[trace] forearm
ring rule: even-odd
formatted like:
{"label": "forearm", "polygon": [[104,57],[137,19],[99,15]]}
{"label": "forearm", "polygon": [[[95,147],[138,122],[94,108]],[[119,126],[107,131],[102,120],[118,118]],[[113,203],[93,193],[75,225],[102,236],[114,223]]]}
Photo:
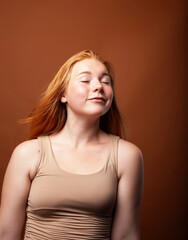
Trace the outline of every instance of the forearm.
{"label": "forearm", "polygon": [[21,234],[17,234],[13,233],[10,231],[0,229],[0,240],[23,240],[23,235]]}
{"label": "forearm", "polygon": [[140,231],[138,222],[134,222],[135,224],[130,225],[126,224],[122,225],[121,223],[117,223],[116,221],[116,224],[112,225],[111,240],[140,240]]}
{"label": "forearm", "polygon": [[132,232],[124,235],[120,235],[120,234],[115,236],[115,235],[111,237],[111,240],[140,240],[140,234],[137,232]]}
{"label": "forearm", "polygon": [[23,228],[22,226],[24,225],[20,226],[16,226],[16,222],[13,223],[15,224],[8,224],[8,222],[4,221],[6,220],[2,221],[1,220],[0,218],[0,240],[23,240]]}
{"label": "forearm", "polygon": [[[11,217],[11,214],[7,214],[6,212],[1,211],[3,209],[0,209],[0,236],[0,240],[23,240],[24,231],[25,227],[25,214],[20,215],[20,216],[14,212]],[[17,216],[18,217],[13,217],[13,216]]]}

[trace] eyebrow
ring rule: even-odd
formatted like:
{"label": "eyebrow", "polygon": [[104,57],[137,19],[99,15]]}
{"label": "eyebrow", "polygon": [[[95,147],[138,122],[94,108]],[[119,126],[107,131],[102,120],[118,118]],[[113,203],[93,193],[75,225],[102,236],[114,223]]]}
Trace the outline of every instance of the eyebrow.
{"label": "eyebrow", "polygon": [[90,74],[91,76],[91,72],[89,71],[85,71],[80,73],[76,76],[78,76],[82,74]]}
{"label": "eyebrow", "polygon": [[[76,76],[79,76],[83,74],[91,74],[89,75],[93,74],[89,71],[85,71],[80,73]],[[103,76],[107,76],[110,77],[109,73],[105,72],[103,74],[102,72],[101,79]]]}
{"label": "eyebrow", "polygon": [[110,73],[105,72],[102,74],[102,78],[103,76],[107,76],[111,78],[109,74]]}

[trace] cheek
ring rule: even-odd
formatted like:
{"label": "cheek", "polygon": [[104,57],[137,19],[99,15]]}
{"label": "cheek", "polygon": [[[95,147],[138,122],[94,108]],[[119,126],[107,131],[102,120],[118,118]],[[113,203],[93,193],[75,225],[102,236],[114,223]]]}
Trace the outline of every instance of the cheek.
{"label": "cheek", "polygon": [[113,89],[109,90],[108,92],[109,96],[108,94],[110,100],[109,101],[109,109],[111,105],[114,97],[114,93]]}
{"label": "cheek", "polygon": [[114,92],[112,88],[108,88],[110,89],[107,89],[106,94],[107,94],[110,99],[111,97],[111,101],[112,100],[114,96]]}
{"label": "cheek", "polygon": [[74,86],[74,89],[73,87],[71,94],[72,92],[76,95],[82,97],[82,96],[86,96],[87,94],[87,89],[86,88],[82,88],[84,87],[77,85],[79,86]]}
{"label": "cheek", "polygon": [[68,101],[76,101],[85,100],[87,97],[87,90],[80,86],[72,86],[69,90],[68,94],[67,98],[68,96]]}

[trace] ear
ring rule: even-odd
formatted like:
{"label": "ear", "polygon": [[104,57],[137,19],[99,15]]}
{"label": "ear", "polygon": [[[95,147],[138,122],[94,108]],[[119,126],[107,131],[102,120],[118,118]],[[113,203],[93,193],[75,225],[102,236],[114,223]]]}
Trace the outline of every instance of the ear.
{"label": "ear", "polygon": [[66,103],[67,101],[67,100],[65,96],[66,95],[63,95],[60,100],[62,103]]}

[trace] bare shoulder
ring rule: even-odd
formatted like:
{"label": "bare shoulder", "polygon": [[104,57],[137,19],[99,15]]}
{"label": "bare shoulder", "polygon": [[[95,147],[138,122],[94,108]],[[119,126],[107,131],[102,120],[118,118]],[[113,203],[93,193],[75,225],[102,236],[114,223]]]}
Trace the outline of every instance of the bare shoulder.
{"label": "bare shoulder", "polygon": [[121,139],[119,140],[118,153],[118,174],[120,177],[124,174],[134,172],[143,171],[143,156],[141,150],[134,144],[128,141]]}
{"label": "bare shoulder", "polygon": [[35,154],[39,152],[40,152],[38,141],[37,139],[32,139],[34,140],[28,140],[21,143],[14,149],[13,154],[17,154],[23,156],[27,155],[28,154]]}
{"label": "bare shoulder", "polygon": [[20,166],[23,170],[28,171],[31,177],[32,178],[33,178],[37,169],[40,159],[40,149],[39,144],[37,139],[32,139],[34,140],[30,140],[23,142],[16,147],[13,152],[10,160],[9,165],[14,167],[14,166],[18,167]]}

